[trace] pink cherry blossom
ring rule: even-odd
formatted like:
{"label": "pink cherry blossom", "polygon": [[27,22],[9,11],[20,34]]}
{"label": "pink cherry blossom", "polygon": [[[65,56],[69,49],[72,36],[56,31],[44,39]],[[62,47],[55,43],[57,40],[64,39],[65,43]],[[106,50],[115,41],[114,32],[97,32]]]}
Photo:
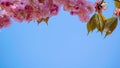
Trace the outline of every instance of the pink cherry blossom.
{"label": "pink cherry blossom", "polygon": [[2,10],[0,17],[0,28],[2,28],[7,27],[11,25],[10,17],[8,15],[7,17],[7,12],[3,11]]}
{"label": "pink cherry blossom", "polygon": [[120,16],[120,9],[118,7],[114,12],[114,13],[116,16]]}
{"label": "pink cherry blossom", "polygon": [[64,9],[64,10],[68,12],[72,15],[77,15],[80,20],[84,22],[87,22],[89,19],[89,15],[94,11],[94,7],[95,7],[94,3],[91,2],[86,0],[0,0],[0,28],[6,27],[10,25],[11,24],[10,19],[11,18],[12,18],[19,22],[25,21],[29,22],[33,20],[37,20],[36,21],[48,18],[52,18],[50,17],[57,15],[59,12],[59,10],[62,6]]}

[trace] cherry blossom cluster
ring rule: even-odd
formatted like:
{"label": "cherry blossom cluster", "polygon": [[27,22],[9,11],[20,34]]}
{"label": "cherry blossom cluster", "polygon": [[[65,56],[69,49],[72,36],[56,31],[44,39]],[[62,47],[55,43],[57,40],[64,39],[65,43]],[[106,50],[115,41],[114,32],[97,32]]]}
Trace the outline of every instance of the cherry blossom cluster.
{"label": "cherry blossom cluster", "polygon": [[114,11],[114,13],[116,16],[120,16],[120,9],[119,8],[115,8],[117,9]]}
{"label": "cherry blossom cluster", "polygon": [[89,20],[89,16],[94,10],[94,4],[86,0],[0,0],[0,28],[8,27],[12,22],[11,23],[11,18],[12,18],[18,22],[26,21],[29,22],[33,20],[35,20],[39,23],[44,20],[51,18],[53,16],[57,15],[59,11],[59,10],[62,6],[66,12],[67,11],[72,15],[77,15],[81,21],[86,22]]}

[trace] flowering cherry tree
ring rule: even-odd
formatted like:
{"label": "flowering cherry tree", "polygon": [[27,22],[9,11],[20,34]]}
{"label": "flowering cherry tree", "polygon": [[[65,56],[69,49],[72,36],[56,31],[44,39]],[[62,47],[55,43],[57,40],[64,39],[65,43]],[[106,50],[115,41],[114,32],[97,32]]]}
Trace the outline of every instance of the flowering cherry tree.
{"label": "flowering cherry tree", "polygon": [[[116,8],[115,12],[114,13],[115,17],[111,17],[110,19],[105,18],[103,14],[102,15],[102,10],[106,9],[104,0],[96,0],[96,2],[94,3],[87,0],[0,0],[0,28],[4,28],[10,26],[11,22],[11,18],[12,18],[17,21],[20,22],[25,21],[29,22],[33,20],[36,20],[38,24],[42,22],[43,21],[45,21],[47,25],[48,23],[49,18],[58,14],[60,8],[63,7],[63,10],[68,12],[72,15],[77,15],[79,17],[80,21],[89,23],[87,24],[88,32],[92,31],[97,28],[98,30],[98,31],[102,32],[106,32],[106,36],[112,33],[112,32],[115,28],[117,21],[117,17],[119,17],[120,15],[120,1],[118,0],[114,0],[114,1]],[[97,12],[97,16],[96,14],[94,15],[90,18],[90,14],[94,12]],[[114,19],[114,20],[112,23],[111,20],[112,20]],[[107,24],[104,23],[108,22],[107,23]],[[99,21],[98,19],[99,17]],[[98,22],[100,23],[97,23]]]}

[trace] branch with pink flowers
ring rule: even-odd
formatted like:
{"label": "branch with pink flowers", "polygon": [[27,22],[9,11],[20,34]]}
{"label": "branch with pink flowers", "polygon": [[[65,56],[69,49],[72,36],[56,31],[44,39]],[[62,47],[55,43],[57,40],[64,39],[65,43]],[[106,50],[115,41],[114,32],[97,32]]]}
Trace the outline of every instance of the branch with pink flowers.
{"label": "branch with pink flowers", "polygon": [[[12,18],[18,22],[22,22],[25,21],[29,22],[35,19],[38,24],[44,21],[48,24],[49,17],[50,18],[58,14],[61,7],[63,7],[64,12],[65,11],[67,11],[72,15],[77,15],[82,22],[87,22],[87,25],[88,33],[94,30],[95,29],[99,29],[97,30],[101,32],[106,32],[106,36],[112,33],[116,26],[117,20],[120,15],[120,1],[118,0],[114,0],[115,5],[117,9],[115,10],[114,14],[115,16],[110,18],[110,19],[104,17],[103,13],[102,15],[102,10],[106,9],[106,5],[104,1],[105,0],[96,0],[96,2],[94,3],[87,0],[0,0],[0,28],[4,28],[10,26],[11,22],[11,18]],[[89,14],[93,13],[94,12],[96,13],[90,18]],[[113,21],[113,22],[110,21],[114,20]]]}

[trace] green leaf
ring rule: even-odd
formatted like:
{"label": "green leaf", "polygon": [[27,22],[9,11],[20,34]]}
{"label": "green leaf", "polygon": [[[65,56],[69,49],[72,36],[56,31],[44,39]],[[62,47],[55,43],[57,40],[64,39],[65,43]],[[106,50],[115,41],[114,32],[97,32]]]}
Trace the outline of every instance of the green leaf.
{"label": "green leaf", "polygon": [[94,14],[90,19],[87,24],[88,35],[89,33],[89,32],[93,31],[96,27],[97,17],[96,19],[97,15],[98,14]]}
{"label": "green leaf", "polygon": [[49,17],[45,18],[42,20],[45,21],[45,22],[48,26],[48,23]]}
{"label": "green leaf", "polygon": [[118,23],[118,18],[114,16],[112,17],[107,19],[106,24],[105,22],[104,32],[106,32],[105,38],[106,37],[112,33],[116,27]]}
{"label": "green leaf", "polygon": [[105,25],[106,19],[103,15],[99,13],[97,14],[95,13],[90,19],[87,24],[88,35],[89,33],[90,32],[96,29],[97,27],[98,31],[100,31],[102,33]]}
{"label": "green leaf", "polygon": [[100,12],[97,16],[97,20],[98,19],[96,23],[96,26],[99,32],[100,31],[102,33],[105,25],[106,19]]}
{"label": "green leaf", "polygon": [[36,23],[40,24],[43,20],[44,19],[40,19],[36,21],[38,22]]}
{"label": "green leaf", "polygon": [[48,25],[48,23],[49,17],[48,17],[46,18],[45,18],[37,20],[38,25],[39,24],[43,21]]}

